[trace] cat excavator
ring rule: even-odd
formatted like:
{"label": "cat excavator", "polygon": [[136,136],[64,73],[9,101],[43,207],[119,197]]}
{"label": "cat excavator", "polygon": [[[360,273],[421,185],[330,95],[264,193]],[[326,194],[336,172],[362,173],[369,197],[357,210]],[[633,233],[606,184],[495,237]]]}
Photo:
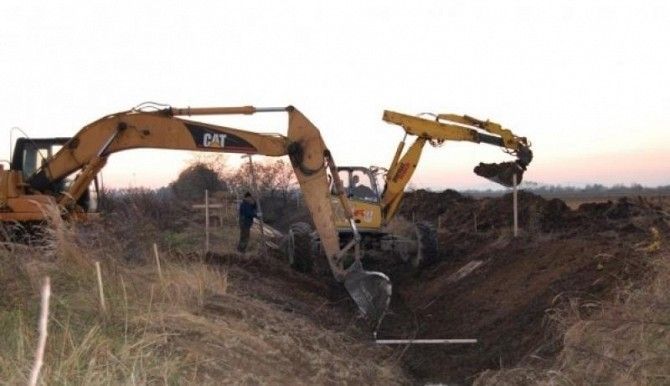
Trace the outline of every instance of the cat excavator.
{"label": "cat excavator", "polygon": [[[438,255],[436,230],[429,224],[417,221],[412,232],[401,235],[388,230],[387,226],[395,216],[400,206],[406,188],[417,166],[426,142],[437,148],[446,141],[460,141],[497,146],[510,155],[514,156],[515,160],[499,163],[481,163],[474,168],[475,174],[507,187],[520,183],[525,172],[533,157],[528,138],[518,136],[494,122],[480,120],[467,115],[425,113],[415,116],[385,110],[382,119],[388,123],[401,126],[405,132],[389,167],[344,166],[331,170],[329,174],[333,202],[337,201],[337,194],[344,189],[353,212],[353,221],[358,227],[355,234],[350,231],[348,213],[335,206],[335,224],[342,243],[358,238],[362,254],[367,257],[386,259],[393,254],[419,268],[436,262]],[[319,254],[323,253],[323,244],[318,232],[313,232],[306,223],[298,223],[293,225],[284,243],[290,263],[299,270],[312,270]],[[417,137],[405,152],[406,142],[408,135]]]}
{"label": "cat excavator", "polygon": [[[391,283],[383,273],[364,270],[360,259],[358,227],[342,183],[334,172],[335,188],[330,189],[327,170],[332,173],[337,170],[333,156],[325,145],[318,129],[297,109],[291,106],[275,108],[258,108],[251,106],[233,107],[177,108],[149,103],[138,106],[130,110],[107,115],[85,126],[71,138],[18,139],[9,170],[0,169],[0,222],[40,223],[46,220],[49,206],[59,208],[67,219],[85,219],[88,215],[88,191],[110,155],[116,152],[137,148],[179,149],[194,151],[257,154],[269,156],[288,156],[298,181],[332,274],[336,280],[343,283],[360,310],[373,323],[380,321],[389,305],[391,293]],[[288,114],[288,135],[257,133],[183,118],[189,116],[269,113],[284,112]],[[343,215],[353,238],[341,245],[335,221],[334,207]],[[335,205],[331,201],[331,190],[337,198]],[[67,178],[76,173],[72,181]],[[354,253],[353,262],[348,258]]]}

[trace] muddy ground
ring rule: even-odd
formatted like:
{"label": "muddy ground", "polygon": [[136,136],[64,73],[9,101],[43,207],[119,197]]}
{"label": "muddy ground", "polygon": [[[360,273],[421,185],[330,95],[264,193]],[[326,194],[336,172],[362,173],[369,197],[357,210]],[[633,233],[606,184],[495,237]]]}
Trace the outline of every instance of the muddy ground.
{"label": "muddy ground", "polygon": [[[646,270],[646,246],[653,243],[656,231],[663,237],[670,234],[670,216],[667,209],[641,199],[622,199],[615,202],[582,205],[576,210],[569,209],[561,200],[547,200],[532,194],[519,192],[519,238],[512,237],[512,196],[476,200],[452,191],[438,193],[418,191],[407,195],[400,214],[406,218],[438,225],[439,262],[417,271],[398,261],[374,262],[374,267],[387,273],[393,281],[394,291],[390,312],[379,330],[379,338],[477,338],[478,344],[465,346],[421,345],[394,348],[391,354],[409,377],[418,383],[431,381],[469,383],[480,371],[514,366],[523,361],[541,361],[555,355],[561,344],[552,333],[551,311],[565,305],[567,300],[577,298],[590,302],[610,297],[618,287],[634,284]],[[359,339],[370,339],[365,325],[355,318],[355,307],[340,287],[327,278],[294,280],[301,274],[281,275],[280,283],[272,287],[296,295],[305,290],[319,294],[319,300],[312,300],[307,304],[282,299],[298,312],[313,314],[326,329],[344,328]],[[252,269],[265,270],[261,265]]]}

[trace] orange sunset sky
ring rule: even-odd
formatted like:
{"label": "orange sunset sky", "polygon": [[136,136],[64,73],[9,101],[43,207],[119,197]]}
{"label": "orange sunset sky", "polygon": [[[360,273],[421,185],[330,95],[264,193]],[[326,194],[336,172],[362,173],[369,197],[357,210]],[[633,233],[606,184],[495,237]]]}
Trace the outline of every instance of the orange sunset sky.
{"label": "orange sunset sky", "polygon": [[[495,121],[532,141],[535,158],[524,179],[547,184],[638,183],[652,186],[670,184],[670,7],[670,3],[659,1],[538,2],[534,1],[386,1],[321,3],[306,1],[266,2],[191,2],[186,8],[179,2],[118,1],[104,5],[83,2],[63,4],[58,2],[36,3],[10,0],[0,3],[0,100],[3,112],[0,116],[0,159],[9,159],[10,127],[19,127],[34,137],[71,136],[84,125],[104,115],[126,109],[147,100],[181,106],[296,105],[318,126],[339,164],[388,166],[403,130],[380,121],[384,108],[411,114],[428,111],[459,113]],[[449,143],[438,149],[427,147],[413,180],[414,187],[448,188],[493,188],[492,184],[474,175],[471,170],[479,161],[494,162],[510,159],[498,149],[482,145]],[[113,155],[103,173],[107,186],[164,186],[172,180],[194,155],[176,151],[136,150]],[[286,116],[280,114],[245,117],[215,118],[212,122],[267,132],[285,132]],[[239,154],[226,158],[231,169],[240,163]]]}

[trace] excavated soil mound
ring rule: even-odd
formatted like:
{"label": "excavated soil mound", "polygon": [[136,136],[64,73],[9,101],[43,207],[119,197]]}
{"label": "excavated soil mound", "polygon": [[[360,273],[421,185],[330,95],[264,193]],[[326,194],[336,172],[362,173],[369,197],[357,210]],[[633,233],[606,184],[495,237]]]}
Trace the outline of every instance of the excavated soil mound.
{"label": "excavated soil mound", "polygon": [[[567,304],[567,300],[576,298],[586,302],[594,302],[611,297],[616,289],[636,283],[647,270],[648,253],[645,249],[658,237],[670,236],[670,215],[662,208],[641,199],[621,199],[615,202],[584,204],[572,211],[562,200],[551,200],[523,191],[518,192],[520,235],[515,239],[512,234],[512,198],[510,194],[495,198],[476,199],[449,190],[439,193],[420,191],[407,194],[400,210],[400,216],[436,225],[439,246],[437,263],[417,270],[393,258],[365,261],[368,269],[381,270],[389,275],[394,285],[391,308],[378,333],[378,338],[477,338],[478,344],[465,346],[429,345],[394,346],[390,355],[416,383],[431,382],[469,384],[482,370],[516,366],[520,362],[549,358],[558,352],[561,342],[556,339],[549,315]],[[356,323],[356,308],[344,291],[330,276],[310,277],[288,271],[274,271],[265,264],[245,266],[238,286],[248,281],[249,292],[314,321],[326,329],[340,330],[357,340],[365,341],[370,338],[363,323]],[[289,221],[306,214],[297,212],[286,216]],[[319,295],[309,300],[305,294]]]}
{"label": "excavated soil mound", "polygon": [[512,237],[512,200],[510,195],[476,200],[453,191],[438,193],[419,191],[407,195],[400,213],[408,218],[442,224],[438,231],[440,263],[410,273],[407,267],[393,264],[381,268],[391,276],[395,290],[390,313],[383,324],[378,336],[385,338],[477,338],[479,343],[471,346],[413,345],[403,355],[405,369],[420,381],[471,383],[473,375],[483,370],[514,366],[520,361],[552,356],[561,345],[552,337],[546,316],[553,308],[562,306],[567,299],[578,298],[587,301],[597,301],[611,295],[616,288],[633,283],[645,273],[648,253],[645,249],[656,237],[670,235],[670,215],[661,208],[641,199],[583,205],[572,211],[560,200],[547,200],[531,193],[519,192],[519,221],[521,232],[518,238]]}

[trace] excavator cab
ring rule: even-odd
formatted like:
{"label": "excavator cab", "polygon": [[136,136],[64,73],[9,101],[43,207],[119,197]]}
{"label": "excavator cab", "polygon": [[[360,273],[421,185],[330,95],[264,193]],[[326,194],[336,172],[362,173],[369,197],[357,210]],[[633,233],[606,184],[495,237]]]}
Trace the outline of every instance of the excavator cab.
{"label": "excavator cab", "polygon": [[34,139],[28,138],[18,138],[16,142],[11,162],[11,170],[21,170],[23,179],[27,180],[50,158],[59,151],[62,146],[71,138],[63,137],[55,138],[38,138]]}
{"label": "excavator cab", "polygon": [[[20,171],[22,179],[30,186],[31,178],[72,138],[66,137],[38,138],[24,138],[17,139],[11,161],[11,170]],[[92,185],[76,202],[85,212],[93,212],[97,210],[97,197],[99,197],[99,186],[97,176]],[[56,194],[66,191],[73,180],[70,176],[50,183],[48,190]]]}
{"label": "excavator cab", "polygon": [[[380,228],[382,224],[381,206],[380,203],[382,185],[381,187],[376,175],[371,168],[356,166],[346,166],[337,168],[340,180],[341,180],[352,210],[355,223],[362,232],[376,230]],[[336,211],[336,227],[341,231],[346,232],[350,230],[350,226],[348,221],[344,214]],[[332,178],[328,178],[331,182],[331,191],[333,203],[337,203],[337,198],[334,184]]]}

